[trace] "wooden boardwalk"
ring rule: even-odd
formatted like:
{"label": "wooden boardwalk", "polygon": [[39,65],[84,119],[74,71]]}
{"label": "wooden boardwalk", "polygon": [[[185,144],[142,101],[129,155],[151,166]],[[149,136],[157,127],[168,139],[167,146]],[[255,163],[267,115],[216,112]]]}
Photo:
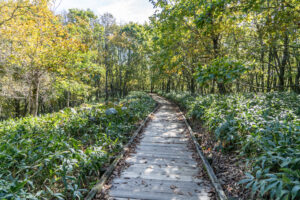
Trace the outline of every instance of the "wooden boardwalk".
{"label": "wooden boardwalk", "polygon": [[157,96],[153,97],[163,105],[155,114],[153,119],[147,125],[142,134],[142,139],[136,148],[136,152],[131,154],[125,161],[131,165],[122,172],[120,177],[117,177],[112,180],[112,186],[109,191],[109,199],[123,200],[134,199],[179,200],[185,199],[198,200],[204,200],[211,199],[209,191],[210,189],[201,178],[196,178],[199,174],[199,168],[196,161],[193,157],[193,151],[188,146],[188,139],[185,133],[186,128],[184,122],[178,119],[179,113],[170,103],[163,99]]}

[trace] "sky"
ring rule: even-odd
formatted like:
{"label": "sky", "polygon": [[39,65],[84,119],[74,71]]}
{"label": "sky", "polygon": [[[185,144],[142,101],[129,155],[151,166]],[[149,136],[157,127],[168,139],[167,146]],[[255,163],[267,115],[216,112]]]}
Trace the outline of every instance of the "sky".
{"label": "sky", "polygon": [[155,10],[149,0],[56,0],[56,6],[57,4],[56,12],[60,12],[64,10],[67,10],[71,8],[76,8],[85,9],[89,8],[95,12],[96,14],[101,15],[107,12],[113,14],[119,24],[120,23],[137,22],[142,24],[146,21],[148,21],[148,17],[154,14]]}

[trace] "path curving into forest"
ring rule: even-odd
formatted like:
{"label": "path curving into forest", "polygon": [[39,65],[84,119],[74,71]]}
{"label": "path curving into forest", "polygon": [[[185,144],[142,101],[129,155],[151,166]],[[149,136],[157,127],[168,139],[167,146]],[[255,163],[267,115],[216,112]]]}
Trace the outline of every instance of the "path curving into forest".
{"label": "path curving into forest", "polygon": [[198,164],[195,151],[191,147],[187,133],[187,128],[184,122],[181,118],[178,108],[163,98],[153,95],[153,98],[162,105],[154,115],[153,119],[148,123],[144,130],[139,144],[137,144],[135,152],[133,153],[125,160],[130,166],[122,171],[120,177],[116,177],[112,180],[110,190],[108,191],[109,199],[123,200],[128,199],[178,200],[184,199],[197,200],[203,200],[214,199],[211,194],[212,188],[205,179],[198,175],[201,169]]}

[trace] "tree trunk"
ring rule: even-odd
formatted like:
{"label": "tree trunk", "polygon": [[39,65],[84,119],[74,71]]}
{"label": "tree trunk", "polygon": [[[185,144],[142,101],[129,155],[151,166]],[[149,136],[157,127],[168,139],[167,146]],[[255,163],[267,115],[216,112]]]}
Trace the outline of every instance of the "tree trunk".
{"label": "tree trunk", "polygon": [[24,103],[23,117],[24,116],[26,116],[28,107],[28,103],[27,98],[25,98]]}
{"label": "tree trunk", "polygon": [[168,78],[166,90],[167,93],[170,93],[171,82],[170,78]]}
{"label": "tree trunk", "polygon": [[240,80],[238,79],[236,83],[236,92],[239,93],[240,91]]}
{"label": "tree trunk", "polygon": [[289,42],[288,38],[288,34],[286,33],[285,32],[284,40],[284,44],[283,57],[279,70],[279,90],[282,91],[284,90],[285,80],[285,78],[284,80],[286,66],[288,62],[289,58],[289,51],[288,40]]}
{"label": "tree trunk", "polygon": [[20,117],[21,115],[21,111],[20,100],[18,99],[14,99],[15,110],[16,114],[15,117]]}
{"label": "tree trunk", "polygon": [[[219,54],[219,40],[220,36],[218,33],[216,36],[215,34],[212,38],[213,44],[214,53],[214,57],[215,59],[218,58]],[[224,83],[217,83],[218,88],[220,93],[223,94],[227,93],[226,92],[226,89]]]}
{"label": "tree trunk", "polygon": [[295,92],[300,93],[300,62],[297,58],[297,74],[295,80]]}
{"label": "tree trunk", "polygon": [[33,85],[32,92],[31,114],[34,116],[37,116],[38,112],[39,100],[39,85],[40,87],[39,73],[37,72],[35,72],[34,76],[34,80],[32,82],[32,87]]}
{"label": "tree trunk", "polygon": [[218,87],[220,95],[221,94],[225,94],[226,93],[226,89],[223,83],[218,83]]}
{"label": "tree trunk", "polygon": [[195,94],[195,80],[193,76],[191,79],[191,89],[190,87],[191,91],[190,89],[191,93],[191,94]]}
{"label": "tree trunk", "polygon": [[[106,68],[105,77],[105,101],[107,102],[109,97],[108,88],[108,73],[109,69],[108,64],[108,55],[105,55],[105,70]],[[108,46],[109,45],[105,44],[105,50],[106,52],[104,53],[108,54]]]}
{"label": "tree trunk", "polygon": [[297,55],[298,51],[297,53],[295,48],[294,50],[294,53],[293,54],[295,55],[297,68],[297,74],[295,78],[295,86],[294,88],[295,92],[300,93],[300,60],[298,56],[297,58]]}
{"label": "tree trunk", "polygon": [[272,49],[270,46],[269,51],[268,65],[268,69],[267,84],[267,92],[270,92],[271,90],[271,67],[272,53]]}

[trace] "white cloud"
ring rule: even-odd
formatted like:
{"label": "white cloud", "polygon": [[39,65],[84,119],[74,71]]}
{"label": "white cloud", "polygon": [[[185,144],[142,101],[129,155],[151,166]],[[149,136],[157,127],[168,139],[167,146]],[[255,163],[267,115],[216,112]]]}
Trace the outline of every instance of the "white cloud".
{"label": "white cloud", "polygon": [[154,10],[148,0],[116,0],[114,1],[113,1],[109,4],[98,7],[97,10],[99,14],[103,14],[107,12],[112,14],[116,18],[118,22],[131,22],[129,21],[143,23],[146,21],[148,21],[148,17],[152,15],[154,12]]}
{"label": "white cloud", "polygon": [[76,8],[85,9],[89,8],[98,14],[101,15],[108,12],[112,14],[116,18],[119,23],[123,23],[132,21],[133,22],[143,23],[148,20],[148,17],[152,15],[155,9],[153,9],[152,4],[147,0],[62,0],[60,5],[58,11],[65,10],[72,8]]}

